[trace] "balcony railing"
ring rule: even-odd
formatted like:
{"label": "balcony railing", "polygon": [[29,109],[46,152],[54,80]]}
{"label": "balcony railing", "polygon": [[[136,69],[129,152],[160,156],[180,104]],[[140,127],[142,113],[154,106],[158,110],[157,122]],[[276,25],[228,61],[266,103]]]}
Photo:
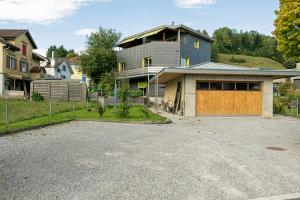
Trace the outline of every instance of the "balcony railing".
{"label": "balcony railing", "polygon": [[117,76],[121,78],[121,77],[125,78],[143,76],[151,75],[155,75],[163,69],[167,67],[157,66],[152,66],[154,67],[149,67],[139,68],[131,69],[117,72]]}

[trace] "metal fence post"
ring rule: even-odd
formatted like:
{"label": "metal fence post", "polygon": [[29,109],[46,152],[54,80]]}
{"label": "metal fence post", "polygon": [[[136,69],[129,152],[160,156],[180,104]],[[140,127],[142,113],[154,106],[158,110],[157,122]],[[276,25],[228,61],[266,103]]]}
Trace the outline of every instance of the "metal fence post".
{"label": "metal fence post", "polygon": [[50,98],[49,103],[49,116],[52,117],[52,103]]}
{"label": "metal fence post", "polygon": [[9,127],[9,117],[8,104],[8,100],[6,100],[5,103],[5,108],[6,116],[5,114],[6,120],[6,131]]}

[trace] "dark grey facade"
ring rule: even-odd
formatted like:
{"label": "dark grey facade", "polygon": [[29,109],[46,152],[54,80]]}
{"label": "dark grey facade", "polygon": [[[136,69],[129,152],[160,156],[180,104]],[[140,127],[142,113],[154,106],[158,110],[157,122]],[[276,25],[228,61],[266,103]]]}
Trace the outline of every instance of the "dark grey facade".
{"label": "dark grey facade", "polygon": [[[163,68],[168,67],[187,67],[205,62],[211,61],[211,47],[212,39],[198,32],[183,25],[175,26],[168,26],[166,25],[126,38],[118,45],[123,49],[118,51],[117,54],[119,77],[128,77],[132,89],[141,89],[146,90],[149,95],[153,93],[153,89],[149,84],[147,89],[138,87],[139,83],[146,82],[150,79]],[[151,59],[151,64],[146,66],[144,60],[149,58]],[[195,42],[199,42],[199,46],[195,46]]]}

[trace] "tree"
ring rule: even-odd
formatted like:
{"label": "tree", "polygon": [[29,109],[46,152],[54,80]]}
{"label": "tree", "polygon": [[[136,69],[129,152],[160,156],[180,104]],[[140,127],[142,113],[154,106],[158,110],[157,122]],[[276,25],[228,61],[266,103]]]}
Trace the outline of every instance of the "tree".
{"label": "tree", "polygon": [[278,49],[283,55],[286,60],[291,58],[300,63],[300,31],[299,27],[300,23],[300,1],[292,0],[280,0],[280,7],[279,11],[275,11],[277,17],[275,21],[275,25],[276,29],[275,28],[274,35],[276,36],[278,44]]}
{"label": "tree", "polygon": [[209,36],[208,32],[204,29],[202,32],[202,34],[208,37],[209,37]]}
{"label": "tree", "polygon": [[219,60],[219,53],[218,55],[219,51],[218,44],[214,42],[214,44],[213,42],[211,49],[212,47],[211,52],[211,61],[214,62],[218,62]]}
{"label": "tree", "polygon": [[63,57],[67,57],[68,54],[74,54],[76,55],[73,49],[68,50],[62,45],[57,48],[56,45],[53,45],[49,47],[46,54],[47,57],[50,58],[52,57],[52,53],[54,50],[54,57],[58,58]]}
{"label": "tree", "polygon": [[86,49],[80,57],[80,62],[82,67],[82,71],[90,77],[96,85],[101,79],[102,75],[115,69],[117,65],[117,61],[115,48],[122,34],[113,29],[105,29],[100,27],[97,32],[92,33],[87,39]]}

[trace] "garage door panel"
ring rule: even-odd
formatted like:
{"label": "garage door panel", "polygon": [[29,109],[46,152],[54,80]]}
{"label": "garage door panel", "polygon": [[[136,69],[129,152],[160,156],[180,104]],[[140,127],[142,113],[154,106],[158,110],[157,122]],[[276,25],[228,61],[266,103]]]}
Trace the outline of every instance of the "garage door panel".
{"label": "garage door panel", "polygon": [[257,116],[261,115],[262,111],[262,98],[261,91],[197,91],[197,103],[196,110],[198,116],[234,116],[243,115],[247,116],[250,115]]}

